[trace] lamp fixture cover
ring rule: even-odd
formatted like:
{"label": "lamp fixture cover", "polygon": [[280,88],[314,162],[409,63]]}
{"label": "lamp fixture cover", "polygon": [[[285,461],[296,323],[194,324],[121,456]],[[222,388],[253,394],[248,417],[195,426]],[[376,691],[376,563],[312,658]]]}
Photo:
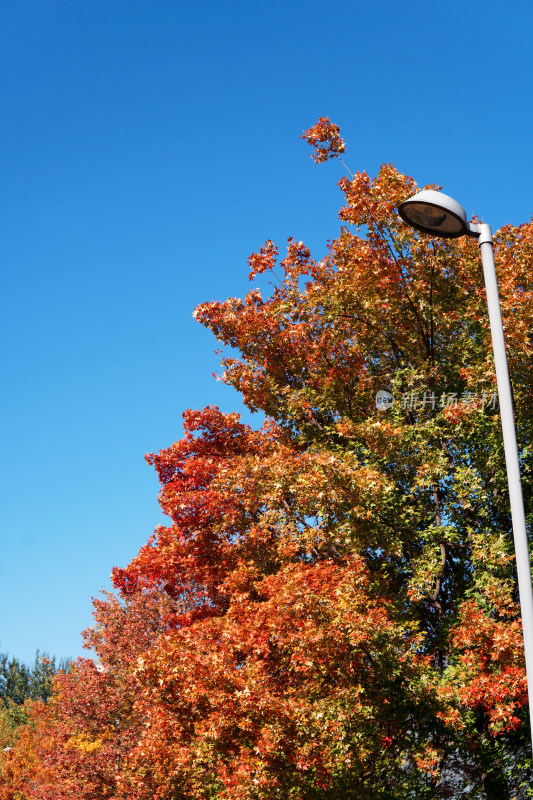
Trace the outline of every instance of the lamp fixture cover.
{"label": "lamp fixture cover", "polygon": [[401,218],[412,227],[422,232],[448,238],[455,238],[465,235],[471,235],[470,228],[468,224],[465,211],[462,206],[450,197],[438,191],[432,190],[423,190],[400,204],[398,211]]}

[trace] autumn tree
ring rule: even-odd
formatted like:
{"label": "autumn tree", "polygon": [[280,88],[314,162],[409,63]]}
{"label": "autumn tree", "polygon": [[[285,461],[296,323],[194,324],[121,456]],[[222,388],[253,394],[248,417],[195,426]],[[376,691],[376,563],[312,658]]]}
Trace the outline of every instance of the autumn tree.
{"label": "autumn tree", "polygon": [[[96,602],[96,625],[86,635],[99,656],[99,667],[87,660],[59,679],[49,706],[35,706],[32,751],[48,776],[25,781],[27,798],[63,797],[252,800],[336,800],[468,797],[495,800],[532,797],[526,688],[510,515],[496,386],[482,272],[476,243],[469,239],[437,240],[414,232],[399,221],[396,206],[419,187],[388,164],[374,179],[362,171],[338,181],[344,197],[339,234],[318,262],[303,243],[290,239],[283,259],[270,239],[249,259],[250,279],[272,275],[273,288],[266,297],[255,287],[244,298],[201,304],[194,316],[234,353],[224,358],[222,379],[240,392],[249,410],[263,413],[266,422],[256,430],[213,407],[185,413],[183,439],[147,459],[159,472],[161,505],[168,518],[127,567],[113,570],[118,596]],[[533,222],[497,231],[495,246],[514,395],[528,525],[532,524],[532,374],[531,367]],[[318,163],[341,157],[346,149],[337,126],[323,118],[304,134]],[[385,392],[389,402],[376,405],[376,395]]]}
{"label": "autumn tree", "polygon": [[[46,704],[52,695],[52,679],[59,671],[68,672],[70,668],[68,659],[61,659],[58,664],[55,657],[37,650],[31,668],[15,657],[9,658],[8,654],[0,653],[0,796],[20,800],[24,795],[17,796],[15,786],[19,782],[14,773],[22,772],[26,775],[35,773],[34,758],[28,745],[28,732],[33,727],[30,722],[32,701],[37,701],[41,704]],[[17,764],[17,769],[13,770],[13,764]]]}
{"label": "autumn tree", "polygon": [[53,698],[39,697],[26,701],[23,709],[29,724],[19,727],[17,744],[3,755],[0,785],[0,800],[24,800],[31,798],[42,800],[69,800],[73,797],[88,800],[103,798],[129,799],[153,797],[148,790],[139,792],[126,778],[122,781],[123,794],[117,790],[117,779],[123,759],[134,747],[139,737],[141,721],[135,710],[135,688],[129,675],[136,658],[145,651],[160,633],[162,612],[175,605],[166,594],[151,592],[139,593],[122,603],[112,594],[103,592],[103,598],[93,599],[95,625],[84,632],[85,646],[96,651],[100,659],[79,658],[53,676]]}

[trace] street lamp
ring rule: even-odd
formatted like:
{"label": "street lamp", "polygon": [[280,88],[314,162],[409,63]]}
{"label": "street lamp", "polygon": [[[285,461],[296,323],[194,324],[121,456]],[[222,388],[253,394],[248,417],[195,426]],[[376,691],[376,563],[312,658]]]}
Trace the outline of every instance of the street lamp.
{"label": "street lamp", "polygon": [[516,436],[510,383],[493,252],[492,232],[488,224],[472,224],[467,221],[465,210],[453,199],[438,191],[424,190],[401,203],[398,209],[400,217],[414,229],[443,238],[455,238],[465,235],[477,238],[480,245],[495,363],[509,491],[523,632],[532,740],[533,745],[533,593]]}

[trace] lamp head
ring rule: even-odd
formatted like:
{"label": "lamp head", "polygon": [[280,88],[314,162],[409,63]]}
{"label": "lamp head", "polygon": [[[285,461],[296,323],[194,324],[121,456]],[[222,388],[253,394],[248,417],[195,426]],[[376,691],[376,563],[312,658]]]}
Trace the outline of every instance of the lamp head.
{"label": "lamp head", "polygon": [[465,235],[475,235],[467,221],[465,210],[452,198],[440,192],[432,190],[423,190],[400,204],[398,211],[401,218],[413,228],[422,232],[445,238],[455,238]]}

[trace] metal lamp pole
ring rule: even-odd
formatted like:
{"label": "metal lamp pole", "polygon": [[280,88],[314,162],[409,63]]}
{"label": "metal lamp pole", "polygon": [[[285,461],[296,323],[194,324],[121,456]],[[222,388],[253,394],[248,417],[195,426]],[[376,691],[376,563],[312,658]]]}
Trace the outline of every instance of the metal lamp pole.
{"label": "metal lamp pole", "polygon": [[443,193],[431,190],[424,190],[403,202],[398,208],[401,218],[415,229],[441,237],[456,238],[465,235],[477,238],[481,252],[497,381],[510,501],[524,644],[532,742],[533,747],[533,591],[518,454],[511,390],[500,305],[493,251],[492,231],[488,224],[475,225],[467,222],[466,213],[458,203]]}

